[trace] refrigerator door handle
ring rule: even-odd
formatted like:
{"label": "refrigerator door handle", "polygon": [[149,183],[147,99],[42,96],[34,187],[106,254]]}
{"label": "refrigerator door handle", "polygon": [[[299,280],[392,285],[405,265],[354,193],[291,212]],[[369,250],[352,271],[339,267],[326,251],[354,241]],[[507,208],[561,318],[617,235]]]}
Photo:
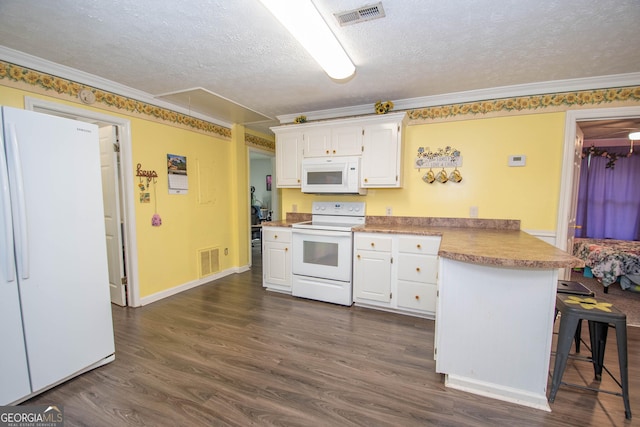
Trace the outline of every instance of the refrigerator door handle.
{"label": "refrigerator door handle", "polygon": [[3,211],[4,224],[0,224],[4,229],[5,238],[3,251],[5,255],[6,273],[6,281],[11,282],[15,281],[15,264],[13,242],[13,236],[11,206],[9,183],[8,176],[7,161],[4,147],[0,145],[0,200]]}
{"label": "refrigerator door handle", "polygon": [[28,279],[30,274],[28,241],[26,205],[22,169],[20,158],[16,129],[14,124],[8,124],[9,141],[7,146],[8,150],[7,156],[11,157],[13,168],[13,176],[15,183],[15,192],[16,198],[14,208],[17,212],[13,217],[14,227],[14,234],[16,249],[17,263],[21,279]]}

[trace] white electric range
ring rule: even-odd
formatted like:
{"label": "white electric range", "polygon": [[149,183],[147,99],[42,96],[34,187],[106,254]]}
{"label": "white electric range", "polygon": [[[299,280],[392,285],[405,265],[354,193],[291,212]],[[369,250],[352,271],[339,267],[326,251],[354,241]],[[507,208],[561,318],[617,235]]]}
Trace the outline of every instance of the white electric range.
{"label": "white electric range", "polygon": [[353,227],[365,224],[365,202],[312,202],[312,220],[292,225],[292,270],[293,274],[292,295],[332,303],[351,306],[353,302],[352,281]]}

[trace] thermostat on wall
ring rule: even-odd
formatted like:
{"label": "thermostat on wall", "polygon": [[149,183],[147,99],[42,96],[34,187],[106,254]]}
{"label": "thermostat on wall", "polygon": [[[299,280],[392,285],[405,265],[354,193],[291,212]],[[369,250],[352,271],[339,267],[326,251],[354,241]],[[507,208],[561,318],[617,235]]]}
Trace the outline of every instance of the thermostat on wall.
{"label": "thermostat on wall", "polygon": [[509,158],[508,162],[508,166],[525,166],[526,162],[526,156],[524,155],[510,155]]}

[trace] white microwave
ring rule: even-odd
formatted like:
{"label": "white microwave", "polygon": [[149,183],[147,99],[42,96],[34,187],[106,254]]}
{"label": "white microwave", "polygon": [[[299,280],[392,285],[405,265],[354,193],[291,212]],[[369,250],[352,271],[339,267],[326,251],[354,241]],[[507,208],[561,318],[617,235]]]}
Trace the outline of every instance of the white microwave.
{"label": "white microwave", "polygon": [[360,189],[360,157],[352,156],[346,156],[342,157],[324,157],[304,158],[302,161],[302,177],[301,192],[306,193],[356,194],[362,195],[366,194],[366,189]]}

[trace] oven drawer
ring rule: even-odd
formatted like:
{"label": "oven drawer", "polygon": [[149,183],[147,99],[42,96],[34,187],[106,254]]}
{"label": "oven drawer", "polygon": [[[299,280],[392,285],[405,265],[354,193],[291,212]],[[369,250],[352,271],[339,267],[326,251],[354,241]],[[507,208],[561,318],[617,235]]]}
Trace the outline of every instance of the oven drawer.
{"label": "oven drawer", "polygon": [[355,233],[355,248],[359,250],[379,251],[386,252],[390,252],[392,248],[392,237],[385,237],[382,235],[376,235]]}
{"label": "oven drawer", "polygon": [[399,252],[406,253],[424,254],[431,255],[437,255],[439,249],[441,237],[439,236],[419,236],[413,237],[400,237],[398,244]]}
{"label": "oven drawer", "polygon": [[262,239],[266,242],[270,242],[291,243],[291,231],[287,229],[281,228],[273,228],[263,227]]}

